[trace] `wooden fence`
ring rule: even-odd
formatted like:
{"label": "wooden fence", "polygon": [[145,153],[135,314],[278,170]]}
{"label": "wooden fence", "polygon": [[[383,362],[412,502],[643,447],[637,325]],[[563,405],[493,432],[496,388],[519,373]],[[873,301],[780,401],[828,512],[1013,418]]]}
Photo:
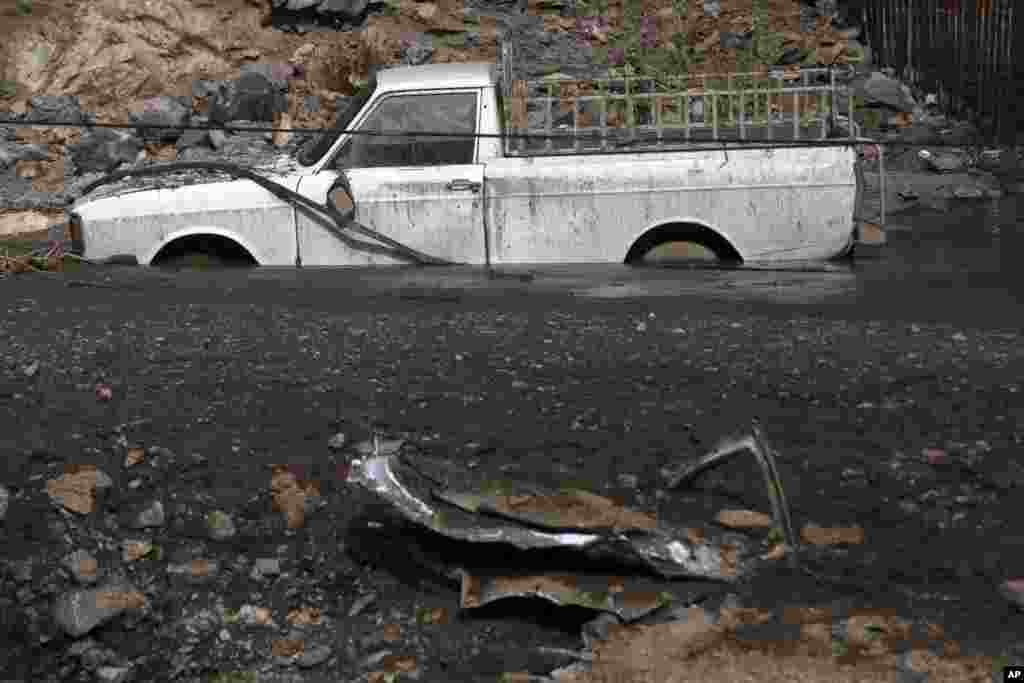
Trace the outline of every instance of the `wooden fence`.
{"label": "wooden fence", "polygon": [[940,105],[948,112],[973,119],[979,124],[985,137],[1011,144],[1024,129],[1024,54],[1024,2],[1020,0],[845,0],[856,15],[863,21],[866,40],[880,65],[893,67],[899,75],[928,92],[937,93]]}

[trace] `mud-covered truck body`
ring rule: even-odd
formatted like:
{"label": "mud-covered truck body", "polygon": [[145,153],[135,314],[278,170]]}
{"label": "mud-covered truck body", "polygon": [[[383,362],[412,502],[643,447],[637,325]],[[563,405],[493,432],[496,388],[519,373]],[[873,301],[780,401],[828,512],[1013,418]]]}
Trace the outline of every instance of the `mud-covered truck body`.
{"label": "mud-covered truck body", "polygon": [[[688,245],[724,260],[761,262],[832,258],[846,253],[852,245],[857,192],[855,138],[848,132],[836,133],[834,112],[812,119],[794,109],[791,121],[771,103],[766,125],[758,129],[746,114],[733,121],[733,137],[725,144],[713,91],[698,89],[662,96],[676,105],[679,126],[665,123],[668,106],[648,93],[648,106],[638,118],[636,104],[646,93],[612,84],[591,95],[551,96],[551,82],[504,82],[495,64],[472,63],[401,67],[381,70],[351,108],[296,157],[260,171],[270,184],[343,213],[364,230],[363,239],[349,240],[305,205],[248,178],[214,182],[170,181],[148,176],[129,189],[100,188],[79,199],[72,209],[72,230],[78,250],[89,259],[131,253],[143,264],[157,264],[190,248],[242,254],[259,265],[352,265],[408,263],[408,253],[418,253],[442,261],[471,264],[630,262],[667,245]],[[828,87],[817,84],[793,91],[793,97],[820,97]],[[375,235],[408,248],[408,252],[366,247],[381,244]],[[819,123],[821,134],[812,141],[793,141]],[[788,96],[780,86],[776,102]],[[751,90],[756,111],[759,93]]]}

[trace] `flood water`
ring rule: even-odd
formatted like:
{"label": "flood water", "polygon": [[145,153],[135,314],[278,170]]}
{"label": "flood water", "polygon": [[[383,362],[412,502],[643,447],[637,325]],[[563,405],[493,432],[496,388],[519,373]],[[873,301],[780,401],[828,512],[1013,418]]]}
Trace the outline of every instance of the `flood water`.
{"label": "flood water", "polygon": [[343,292],[352,296],[391,294],[414,298],[461,298],[547,295],[594,301],[673,299],[681,306],[718,306],[730,310],[741,307],[779,314],[807,314],[854,319],[936,322],[992,328],[1019,328],[1024,316],[1024,225],[1024,197],[953,202],[945,212],[932,209],[909,210],[888,219],[886,245],[878,247],[858,246],[852,260],[836,263],[747,264],[738,268],[604,265],[596,264],[500,266],[491,277],[483,267],[281,268],[262,268],[232,272],[200,272],[165,275],[174,289],[201,291],[215,284],[225,285],[242,298],[260,296],[262,285],[316,295]]}
{"label": "flood water", "polygon": [[622,274],[572,288],[577,295],[601,298],[688,295],[750,303],[794,305],[821,312],[884,319],[941,321],[999,327],[1018,327],[1024,313],[1024,223],[1024,197],[1011,197],[993,201],[963,201],[942,212],[929,209],[911,210],[888,219],[887,244],[879,247],[858,247],[851,262],[832,264],[784,264],[776,266],[749,266],[727,270],[664,268],[624,269]]}

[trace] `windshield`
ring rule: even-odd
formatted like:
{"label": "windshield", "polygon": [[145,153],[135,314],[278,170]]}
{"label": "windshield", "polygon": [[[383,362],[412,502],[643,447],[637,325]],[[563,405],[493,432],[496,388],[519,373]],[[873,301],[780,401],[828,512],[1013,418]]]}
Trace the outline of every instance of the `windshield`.
{"label": "windshield", "polygon": [[304,144],[297,154],[298,162],[304,166],[310,166],[316,163],[330,148],[370,98],[376,88],[376,72],[371,72],[368,83],[356,93],[344,109],[338,112],[334,123],[331,128],[316,136]]}

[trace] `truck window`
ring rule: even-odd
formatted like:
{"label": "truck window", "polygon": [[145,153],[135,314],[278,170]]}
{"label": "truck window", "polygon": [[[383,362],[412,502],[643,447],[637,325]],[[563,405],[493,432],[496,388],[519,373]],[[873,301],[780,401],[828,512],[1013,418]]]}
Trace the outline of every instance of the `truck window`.
{"label": "truck window", "polygon": [[[364,135],[356,134],[347,141],[330,165],[334,169],[391,166],[417,166],[471,164],[474,160],[475,137],[396,135]],[[422,132],[447,132],[472,135],[476,129],[477,92],[458,92],[454,93],[396,95],[382,99],[361,125],[359,130],[376,133],[397,132],[411,133]]]}

